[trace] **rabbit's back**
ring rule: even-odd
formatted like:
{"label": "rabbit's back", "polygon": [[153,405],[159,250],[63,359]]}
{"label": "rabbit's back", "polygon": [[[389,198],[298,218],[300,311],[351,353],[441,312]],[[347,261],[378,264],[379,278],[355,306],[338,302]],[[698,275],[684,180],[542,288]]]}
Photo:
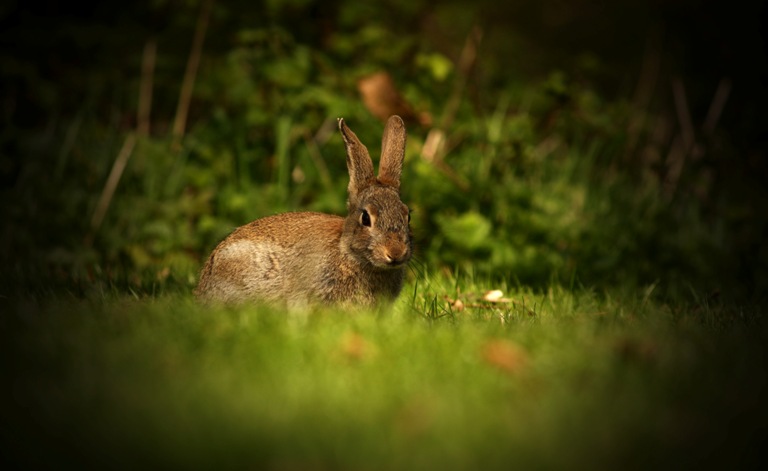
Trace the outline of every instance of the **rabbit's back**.
{"label": "rabbit's back", "polygon": [[268,301],[284,301],[290,304],[304,304],[312,298],[323,298],[322,288],[323,276],[337,260],[344,221],[342,217],[310,212],[298,212],[275,215],[259,219],[238,228],[216,247],[203,268],[196,293],[200,298],[228,302],[239,302],[256,298]]}

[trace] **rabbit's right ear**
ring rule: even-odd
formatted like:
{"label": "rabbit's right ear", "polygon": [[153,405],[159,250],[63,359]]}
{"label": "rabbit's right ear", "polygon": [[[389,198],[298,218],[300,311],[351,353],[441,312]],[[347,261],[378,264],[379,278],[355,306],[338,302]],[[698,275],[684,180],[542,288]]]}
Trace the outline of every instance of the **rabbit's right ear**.
{"label": "rabbit's right ear", "polygon": [[375,178],[373,164],[367,149],[346,124],[343,118],[338,118],[338,126],[343,138],[345,144],[347,157],[346,160],[350,178],[348,189],[349,195],[351,201],[355,200],[359,191],[370,185],[372,180]]}
{"label": "rabbit's right ear", "polygon": [[381,156],[379,166],[379,175],[378,179],[383,183],[391,186],[399,190],[406,145],[406,132],[403,120],[398,115],[392,115],[388,120],[385,127],[382,140]]}

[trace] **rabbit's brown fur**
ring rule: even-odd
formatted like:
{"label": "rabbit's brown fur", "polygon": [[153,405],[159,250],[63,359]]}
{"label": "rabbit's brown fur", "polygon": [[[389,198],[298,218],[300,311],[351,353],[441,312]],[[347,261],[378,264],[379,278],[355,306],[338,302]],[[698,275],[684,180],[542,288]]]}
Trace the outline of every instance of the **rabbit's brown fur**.
{"label": "rabbit's brown fur", "polygon": [[406,134],[402,120],[394,115],[387,123],[382,141],[382,155],[378,177],[374,176],[373,165],[367,150],[340,118],[339,126],[347,151],[347,164],[350,175],[347,218],[310,212],[294,212],[265,217],[238,228],[216,247],[204,265],[195,293],[200,299],[224,302],[241,302],[255,299],[300,306],[315,302],[371,305],[380,300],[392,300],[398,295],[402,287],[406,264],[412,255],[408,208],[399,200],[400,177],[404,154]]}

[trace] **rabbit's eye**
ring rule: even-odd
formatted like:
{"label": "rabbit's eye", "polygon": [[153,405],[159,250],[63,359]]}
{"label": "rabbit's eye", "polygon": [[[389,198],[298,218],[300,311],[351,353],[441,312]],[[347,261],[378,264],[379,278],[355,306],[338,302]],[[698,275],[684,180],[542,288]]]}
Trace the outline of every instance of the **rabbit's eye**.
{"label": "rabbit's eye", "polygon": [[360,220],[362,225],[365,226],[370,227],[371,225],[371,221],[369,213],[365,210],[363,209],[361,214],[361,218]]}

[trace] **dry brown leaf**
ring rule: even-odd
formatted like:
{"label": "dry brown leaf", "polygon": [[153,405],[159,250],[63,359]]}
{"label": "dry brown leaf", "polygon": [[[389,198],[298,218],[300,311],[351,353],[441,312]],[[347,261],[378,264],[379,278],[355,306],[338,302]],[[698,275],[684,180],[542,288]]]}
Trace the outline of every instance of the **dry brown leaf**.
{"label": "dry brown leaf", "polygon": [[482,349],[482,356],[483,360],[492,366],[508,374],[519,374],[524,370],[528,362],[528,354],[522,347],[508,340],[491,340],[484,345]]}
{"label": "dry brown leaf", "polygon": [[344,359],[354,361],[360,361],[371,357],[375,355],[376,351],[375,345],[370,342],[357,332],[348,332],[344,334],[339,342],[338,350]]}
{"label": "dry brown leaf", "polygon": [[459,299],[457,299],[450,302],[450,305],[452,309],[458,312],[460,312],[464,310],[464,303]]}
{"label": "dry brown leaf", "polygon": [[164,281],[169,277],[170,273],[170,268],[168,267],[163,267],[157,274],[157,280],[160,281]]}
{"label": "dry brown leaf", "polygon": [[460,299],[459,298],[453,299],[450,297],[446,295],[442,296],[447,302],[449,307],[453,310],[459,312],[464,310],[465,306],[464,302]]}
{"label": "dry brown leaf", "polygon": [[397,89],[391,76],[386,72],[381,71],[365,76],[358,80],[357,86],[365,106],[378,119],[385,121],[392,115],[399,115],[405,122],[418,123],[425,126],[431,125],[432,119],[428,113],[416,112]]}

